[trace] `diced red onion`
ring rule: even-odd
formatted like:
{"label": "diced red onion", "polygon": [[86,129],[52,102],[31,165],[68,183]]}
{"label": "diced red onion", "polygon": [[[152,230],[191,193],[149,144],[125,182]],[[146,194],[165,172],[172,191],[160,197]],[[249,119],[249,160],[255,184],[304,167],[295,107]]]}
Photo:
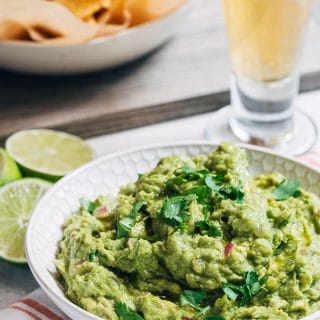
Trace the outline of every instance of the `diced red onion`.
{"label": "diced red onion", "polygon": [[234,248],[235,247],[235,243],[231,242],[232,243],[228,243],[225,247],[224,252],[225,256],[228,256]]}
{"label": "diced red onion", "polygon": [[103,206],[105,207],[102,207],[98,208],[95,212],[95,217],[99,218],[103,218],[107,216],[109,212],[107,207]]}

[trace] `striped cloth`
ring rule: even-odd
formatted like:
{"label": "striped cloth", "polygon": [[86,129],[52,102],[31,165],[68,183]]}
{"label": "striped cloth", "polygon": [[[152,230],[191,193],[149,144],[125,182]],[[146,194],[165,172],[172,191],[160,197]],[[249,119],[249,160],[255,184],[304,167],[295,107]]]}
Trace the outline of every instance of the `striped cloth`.
{"label": "striped cloth", "polygon": [[[37,289],[29,295],[13,304],[6,309],[0,311],[0,320],[71,320],[67,316],[62,313],[50,300],[41,289]],[[318,151],[312,151],[305,155],[299,158],[303,161],[315,167],[320,167],[320,150]]]}
{"label": "striped cloth", "polygon": [[42,289],[37,289],[29,295],[16,302],[10,306],[6,309],[0,311],[0,319],[3,320],[71,320],[67,316],[62,313],[51,301],[45,294]]}

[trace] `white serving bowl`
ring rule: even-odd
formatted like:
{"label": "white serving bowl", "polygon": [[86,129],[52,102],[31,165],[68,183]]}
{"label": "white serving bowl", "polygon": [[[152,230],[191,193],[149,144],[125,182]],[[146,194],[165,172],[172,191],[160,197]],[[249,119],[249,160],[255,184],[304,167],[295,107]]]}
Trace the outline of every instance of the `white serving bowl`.
{"label": "white serving bowl", "polygon": [[37,74],[48,75],[75,74],[96,71],[118,66],[136,59],[155,49],[172,37],[181,23],[186,17],[187,10],[189,6],[188,2],[170,14],[150,22],[131,28],[125,30],[115,35],[102,37],[84,44],[68,45],[60,45],[40,44],[23,41],[0,41],[0,67],[9,70]]}
{"label": "white serving bowl", "polygon": [[[199,154],[208,154],[215,149],[217,145],[206,142],[183,142],[139,148],[102,157],[80,168],[57,183],[51,189],[41,200],[37,206],[29,222],[26,237],[26,253],[31,271],[39,284],[47,294],[72,320],[96,320],[100,319],[77,306],[68,300],[53,276],[56,272],[54,261],[58,248],[58,243],[62,237],[62,227],[67,217],[79,209],[79,198],[84,197],[95,199],[98,195],[108,193],[112,196],[116,195],[120,186],[137,179],[139,173],[143,173],[153,168],[160,158],[175,154],[180,154],[192,156]],[[304,188],[315,193],[320,197],[320,171],[313,168],[265,149],[246,145],[241,146],[246,149],[250,167],[250,171],[253,175],[277,171],[282,173],[289,178],[299,180]],[[320,312],[304,319],[309,320],[320,319]]]}

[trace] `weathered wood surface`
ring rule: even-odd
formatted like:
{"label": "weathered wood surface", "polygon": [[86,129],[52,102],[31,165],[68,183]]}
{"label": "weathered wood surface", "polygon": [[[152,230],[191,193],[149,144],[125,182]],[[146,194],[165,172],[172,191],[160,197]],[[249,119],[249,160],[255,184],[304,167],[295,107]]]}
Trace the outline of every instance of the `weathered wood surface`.
{"label": "weathered wood surface", "polygon": [[[95,74],[72,77],[45,78],[0,72],[0,141],[14,131],[32,127],[48,127],[66,130],[85,137],[107,133],[204,112],[218,108],[228,102],[228,95],[217,93],[228,89],[228,57],[220,2],[216,0],[191,0],[191,11],[173,40],[154,53],[128,66]],[[319,87],[317,70],[320,71],[320,0],[316,0],[316,6],[310,25],[301,68],[304,73],[313,72],[313,76],[309,78],[308,86]]]}

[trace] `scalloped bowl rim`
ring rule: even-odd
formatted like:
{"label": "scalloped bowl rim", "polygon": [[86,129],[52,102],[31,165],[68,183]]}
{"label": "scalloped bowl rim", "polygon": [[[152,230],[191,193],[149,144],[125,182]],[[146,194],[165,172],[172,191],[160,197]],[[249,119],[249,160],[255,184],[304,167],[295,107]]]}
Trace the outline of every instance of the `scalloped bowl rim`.
{"label": "scalloped bowl rim", "polygon": [[[27,228],[25,244],[26,255],[31,272],[39,284],[50,297],[54,298],[54,302],[59,306],[58,302],[63,305],[65,305],[81,314],[88,319],[101,320],[101,318],[85,310],[73,303],[66,296],[57,294],[46,282],[40,274],[38,274],[37,268],[32,261],[32,253],[29,249],[32,239],[32,227],[38,214],[38,210],[46,201],[50,197],[57,192],[62,185],[66,184],[76,176],[87,169],[109,160],[128,154],[140,151],[145,151],[160,148],[170,148],[196,145],[215,148],[220,144],[204,140],[188,140],[184,141],[180,141],[165,143],[149,144],[145,146],[137,147],[122,151],[117,152],[100,157],[77,169],[60,180],[50,189],[38,203],[30,220]],[[320,170],[312,165],[306,164],[292,157],[286,156],[265,148],[264,147],[254,146],[242,143],[236,143],[241,147],[247,150],[255,151],[276,157],[292,163],[306,168],[307,169],[320,176]],[[320,311],[318,311],[300,320],[315,320],[320,319]]]}

